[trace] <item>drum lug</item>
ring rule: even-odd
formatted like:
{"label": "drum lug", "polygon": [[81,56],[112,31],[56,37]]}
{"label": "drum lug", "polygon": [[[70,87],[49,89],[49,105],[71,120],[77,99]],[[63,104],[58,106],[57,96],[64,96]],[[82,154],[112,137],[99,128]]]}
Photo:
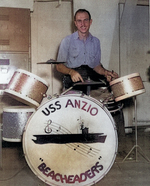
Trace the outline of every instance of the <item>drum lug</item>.
{"label": "drum lug", "polygon": [[48,101],[49,100],[51,100],[53,98],[58,98],[59,96],[57,93],[52,96],[50,95],[47,96]]}
{"label": "drum lug", "polygon": [[47,94],[40,93],[43,95],[43,98],[47,97]]}
{"label": "drum lug", "polygon": [[56,92],[53,96],[55,98],[59,98],[59,96]]}
{"label": "drum lug", "polygon": [[52,99],[52,97],[53,96],[49,95],[47,97],[48,100]]}

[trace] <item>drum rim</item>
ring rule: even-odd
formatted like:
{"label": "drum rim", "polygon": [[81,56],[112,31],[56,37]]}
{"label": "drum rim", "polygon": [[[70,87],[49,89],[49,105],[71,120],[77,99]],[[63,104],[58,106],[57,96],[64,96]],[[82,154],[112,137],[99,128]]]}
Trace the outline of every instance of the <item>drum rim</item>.
{"label": "drum rim", "polygon": [[110,85],[110,86],[115,84],[116,83],[117,83],[127,78],[127,77],[130,78],[138,76],[140,77],[140,74],[138,73],[131,73],[133,74],[126,75],[122,77],[118,78],[114,80],[109,83]]}
{"label": "drum rim", "polygon": [[16,111],[21,112],[34,112],[35,110],[36,109],[29,106],[23,106],[25,105],[21,106],[22,105],[18,106],[10,106],[3,108],[3,112],[18,112]]}
{"label": "drum rim", "polygon": [[[110,119],[113,126],[115,137],[115,152],[108,167],[105,172],[101,176],[94,180],[96,183],[102,179],[110,170],[114,163],[116,158],[118,147],[118,140],[117,131],[114,120],[111,114],[107,108],[106,106],[105,106],[97,100],[95,98],[84,95],[78,94],[71,95],[73,94],[69,94],[67,95],[60,95],[59,97],[70,97],[74,96],[78,97],[82,97],[89,100],[93,100],[96,104],[100,105],[100,106],[106,113]],[[37,171],[33,165],[32,160],[30,160],[30,158],[27,152],[26,141],[26,131],[29,125],[31,120],[34,116],[36,113],[35,111],[35,113],[31,115],[31,116],[27,122],[27,123],[24,129],[23,133],[23,137],[22,141],[23,145],[23,150],[25,158],[28,164],[28,165],[35,175],[41,180],[46,183],[51,184],[58,186],[58,185],[51,182],[43,178]],[[42,105],[40,105],[37,109],[37,111],[49,102],[58,98],[58,97],[54,97],[47,102],[46,102]],[[90,186],[94,183],[92,181],[88,183],[83,186]]]}
{"label": "drum rim", "polygon": [[26,97],[22,95],[24,94],[21,94],[13,90],[7,89],[5,89],[5,92],[9,94],[9,96],[13,97],[14,99],[19,100],[19,101],[28,105],[31,105],[35,107],[38,107],[40,104],[36,101],[26,96]]}
{"label": "drum rim", "polygon": [[[116,98],[115,99],[116,103],[118,101],[122,101],[121,100],[129,98],[134,96],[139,95],[146,92],[146,90],[144,89],[140,89],[142,90],[138,90],[132,93],[126,95],[120,96]],[[127,95],[128,95],[128,96],[127,97]]]}
{"label": "drum rim", "polygon": [[3,140],[9,142],[21,142],[21,139],[14,138],[10,138],[2,137]]}
{"label": "drum rim", "polygon": [[44,84],[45,84],[48,88],[49,84],[46,80],[31,72],[27,71],[23,69],[18,69],[14,72],[18,72],[26,74],[36,78],[38,80]]}

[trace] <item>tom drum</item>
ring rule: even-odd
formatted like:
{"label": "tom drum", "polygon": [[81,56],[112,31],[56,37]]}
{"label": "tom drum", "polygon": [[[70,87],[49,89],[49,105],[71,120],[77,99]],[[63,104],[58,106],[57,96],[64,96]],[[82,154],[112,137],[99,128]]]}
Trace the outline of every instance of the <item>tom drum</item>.
{"label": "tom drum", "polygon": [[38,107],[40,104],[48,88],[48,83],[44,80],[36,75],[24,70],[20,69],[16,70],[7,87],[5,90],[5,92],[9,94],[12,97],[16,99],[21,102],[33,107]]}
{"label": "tom drum", "polygon": [[129,75],[128,75],[114,80],[110,82],[111,89],[115,98],[115,101],[118,101],[131,97],[141,94],[145,92],[145,89],[143,83],[139,74],[140,73],[134,73]]}
{"label": "tom drum", "polygon": [[11,106],[3,109],[3,114],[2,118],[3,122],[3,139],[4,141],[13,142],[21,142],[24,128],[29,118],[33,113],[35,110],[36,109],[26,106]]}

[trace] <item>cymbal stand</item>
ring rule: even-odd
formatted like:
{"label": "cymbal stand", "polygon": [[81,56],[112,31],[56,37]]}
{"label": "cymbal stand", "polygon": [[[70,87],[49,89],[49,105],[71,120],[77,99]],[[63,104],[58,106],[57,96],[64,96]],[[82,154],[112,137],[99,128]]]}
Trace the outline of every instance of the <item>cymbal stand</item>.
{"label": "cymbal stand", "polygon": [[138,160],[137,155],[138,149],[139,147],[140,153],[148,162],[150,162],[149,158],[145,155],[141,147],[138,145],[137,140],[137,104],[136,95],[134,101],[135,106],[134,110],[135,120],[135,144],[126,156],[123,160],[122,162],[124,162],[135,148],[136,152],[135,150],[136,154],[135,152],[135,160],[137,163],[137,158]]}
{"label": "cymbal stand", "polygon": [[[87,96],[90,96],[91,86],[89,84],[87,87],[87,93],[86,91]],[[90,77],[88,77],[88,81],[90,81]]]}
{"label": "cymbal stand", "polygon": [[0,122],[0,170],[2,170],[2,124]]}

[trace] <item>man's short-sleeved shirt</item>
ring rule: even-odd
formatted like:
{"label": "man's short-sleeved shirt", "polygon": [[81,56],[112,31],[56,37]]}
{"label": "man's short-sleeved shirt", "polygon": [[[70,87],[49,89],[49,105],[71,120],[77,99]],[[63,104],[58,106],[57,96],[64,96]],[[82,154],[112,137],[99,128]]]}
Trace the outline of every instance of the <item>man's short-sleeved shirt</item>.
{"label": "man's short-sleeved shirt", "polygon": [[89,33],[89,35],[86,41],[80,40],[78,34],[77,30],[76,32],[68,36],[63,39],[60,45],[58,54],[57,61],[62,62],[66,62],[65,65],[70,68],[74,68],[78,67],[82,65],[87,65],[91,68],[93,68],[99,65],[100,65],[101,55],[100,43],[99,39],[93,36]]}

